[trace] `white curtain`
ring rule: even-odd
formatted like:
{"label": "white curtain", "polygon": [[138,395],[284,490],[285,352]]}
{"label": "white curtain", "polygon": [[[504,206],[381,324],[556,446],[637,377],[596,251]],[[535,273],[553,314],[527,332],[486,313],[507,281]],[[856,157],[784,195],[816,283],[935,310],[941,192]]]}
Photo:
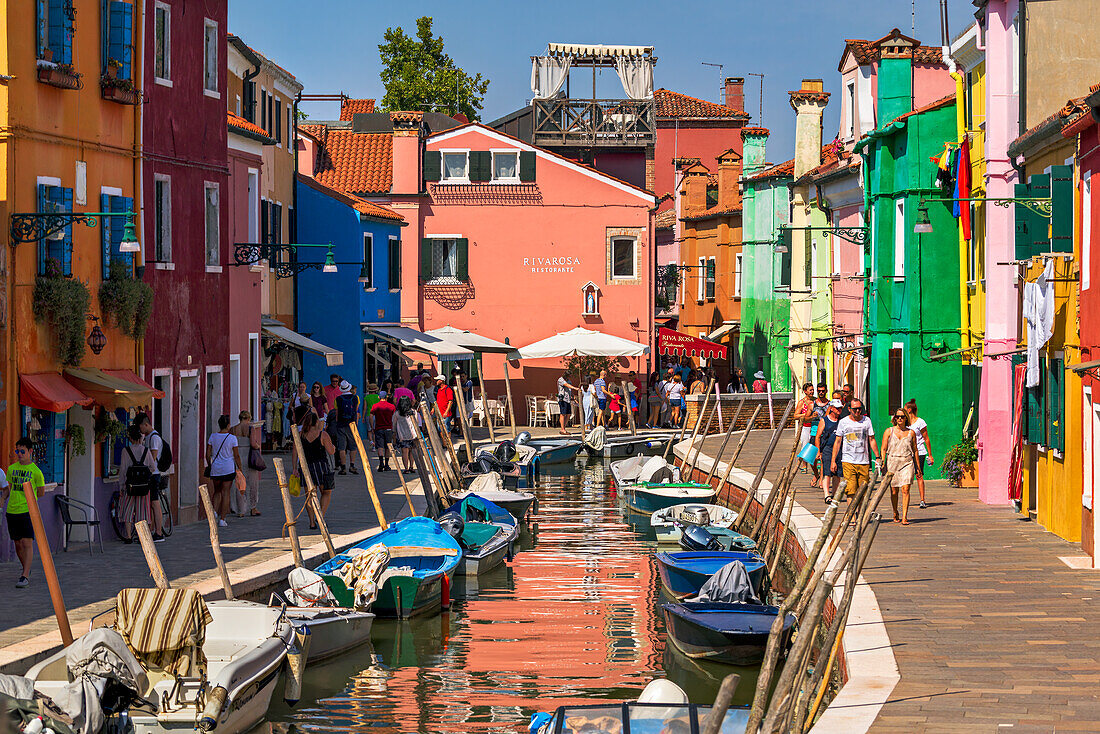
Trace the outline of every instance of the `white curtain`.
{"label": "white curtain", "polygon": [[645,100],[653,98],[653,77],[651,60],[644,58],[631,58],[619,56],[616,60],[616,69],[627,97],[633,100]]}
{"label": "white curtain", "polygon": [[566,81],[571,63],[571,57],[555,57],[545,56],[532,58],[531,89],[534,99],[549,99],[558,93]]}
{"label": "white curtain", "polygon": [[861,135],[875,128],[874,100],[872,95],[871,70],[870,66],[860,66],[856,84],[856,92],[858,112],[858,133]]}

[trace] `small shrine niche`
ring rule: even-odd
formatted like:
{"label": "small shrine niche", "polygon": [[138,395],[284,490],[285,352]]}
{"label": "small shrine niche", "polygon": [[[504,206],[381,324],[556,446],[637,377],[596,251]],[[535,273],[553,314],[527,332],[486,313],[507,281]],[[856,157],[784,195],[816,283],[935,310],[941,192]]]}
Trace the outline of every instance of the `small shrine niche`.
{"label": "small shrine niche", "polygon": [[596,317],[600,315],[599,305],[600,295],[600,289],[592,282],[590,281],[582,287],[582,316],[589,317]]}

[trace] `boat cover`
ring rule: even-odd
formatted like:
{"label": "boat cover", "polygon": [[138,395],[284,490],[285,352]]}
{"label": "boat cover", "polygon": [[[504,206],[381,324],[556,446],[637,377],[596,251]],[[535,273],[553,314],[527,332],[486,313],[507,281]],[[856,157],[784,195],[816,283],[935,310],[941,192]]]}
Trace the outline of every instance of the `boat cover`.
{"label": "boat cover", "polygon": [[59,708],[54,701],[35,691],[32,680],[21,676],[0,674],[0,712],[4,713],[3,721],[11,728],[2,731],[19,731],[31,721],[41,717],[45,726],[50,727],[57,734],[76,734],[74,730],[63,719],[69,714]]}
{"label": "boat cover", "polygon": [[469,489],[472,494],[483,492],[487,490],[499,490],[503,488],[503,480],[500,474],[496,472],[489,472],[489,473],[477,475],[471,482]]}
{"label": "boat cover", "polygon": [[678,481],[678,470],[667,463],[665,459],[661,456],[651,456],[644,464],[641,468],[638,479],[642,482],[660,482],[664,483]]}
{"label": "boat cover", "polygon": [[703,584],[698,595],[688,601],[699,602],[746,603],[759,605],[763,603],[756,597],[749,574],[741,561],[732,561],[721,568]]}
{"label": "boat cover", "polygon": [[339,576],[349,590],[355,593],[355,609],[368,610],[376,599],[381,581],[381,576],[386,569],[390,559],[390,553],[388,547],[381,543],[364,548],[355,548],[348,551],[351,560],[338,569],[335,575]]}
{"label": "boat cover", "polygon": [[193,589],[134,588],[121,590],[116,599],[116,617],[115,628],[146,669],[160,669],[174,676],[188,676],[195,670],[205,675],[206,660],[202,650],[206,628],[214,619],[201,595]]}
{"label": "boat cover", "polygon": [[72,680],[60,694],[54,696],[54,702],[72,718],[75,731],[85,734],[96,734],[101,731],[105,721],[105,716],[100,704],[100,696],[107,680],[112,679],[125,686],[136,694],[141,695],[147,690],[149,683],[146,672],[119,632],[109,628],[96,628],[76,640],[66,650],[66,662],[69,674]]}
{"label": "boat cover", "polygon": [[584,437],[584,441],[587,446],[596,451],[602,451],[604,447],[606,436],[606,429],[602,426],[597,426]]}
{"label": "boat cover", "polygon": [[475,494],[467,494],[464,498],[447,509],[444,514],[453,512],[460,516],[465,522],[481,522],[497,524],[515,525],[516,520],[507,510],[488,500]]}
{"label": "boat cover", "polygon": [[625,482],[637,481],[641,474],[643,467],[652,459],[661,457],[649,457],[642,455],[637,455],[613,463],[618,478]]}
{"label": "boat cover", "polygon": [[320,575],[308,569],[297,567],[289,571],[288,578],[289,587],[287,593],[288,599],[292,605],[300,607],[329,606],[339,606],[338,601]]}

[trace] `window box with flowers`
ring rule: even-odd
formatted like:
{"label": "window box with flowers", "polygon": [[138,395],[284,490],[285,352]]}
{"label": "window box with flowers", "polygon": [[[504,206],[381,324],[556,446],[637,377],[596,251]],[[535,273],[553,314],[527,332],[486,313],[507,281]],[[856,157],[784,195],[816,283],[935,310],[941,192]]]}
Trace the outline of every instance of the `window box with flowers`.
{"label": "window box with flowers", "polygon": [[106,70],[100,79],[102,98],[122,104],[133,105],[141,104],[142,92],[135,85],[133,81],[127,78],[119,78],[118,73],[121,64],[113,59],[108,61]]}
{"label": "window box with flowers", "polygon": [[40,82],[59,88],[77,90],[82,88],[81,74],[75,71],[74,67],[70,64],[55,63],[46,59],[38,59],[37,64],[37,77]]}

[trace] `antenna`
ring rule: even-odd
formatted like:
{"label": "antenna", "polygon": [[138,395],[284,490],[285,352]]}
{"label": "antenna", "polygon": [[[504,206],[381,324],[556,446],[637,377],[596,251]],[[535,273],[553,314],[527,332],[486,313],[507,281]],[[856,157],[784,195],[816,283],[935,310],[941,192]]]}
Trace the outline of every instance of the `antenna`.
{"label": "antenna", "polygon": [[760,78],[760,98],[759,100],[760,104],[758,122],[759,126],[763,126],[763,116],[762,112],[763,108],[763,96],[764,74],[760,73],[754,73],[748,72],[745,76],[755,76]]}
{"label": "antenna", "polygon": [[701,64],[706,66],[715,67],[718,69],[720,85],[719,86],[720,93],[718,101],[720,104],[724,103],[721,93],[724,88],[722,73],[724,66],[723,64],[720,64],[708,62],[701,62]]}

